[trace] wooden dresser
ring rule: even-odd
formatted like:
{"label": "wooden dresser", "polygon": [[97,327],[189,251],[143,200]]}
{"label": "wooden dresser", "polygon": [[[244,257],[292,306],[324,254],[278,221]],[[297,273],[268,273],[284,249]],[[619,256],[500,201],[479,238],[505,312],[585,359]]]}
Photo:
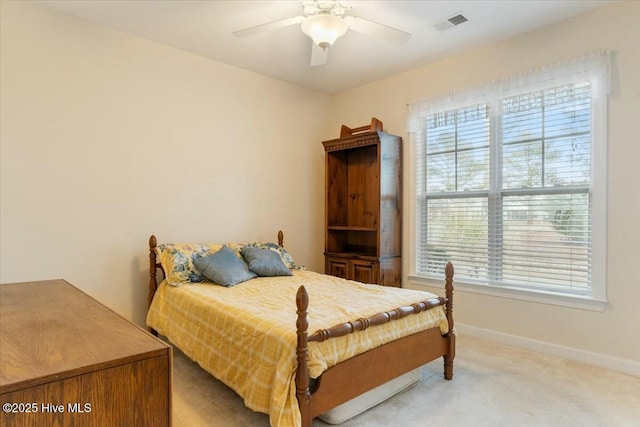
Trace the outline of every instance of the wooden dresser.
{"label": "wooden dresser", "polygon": [[171,425],[171,370],[172,356],[170,346],[115,313],[63,280],[53,280],[0,285],[0,403],[2,407],[0,423],[3,427],[16,426],[138,426],[158,427]]}

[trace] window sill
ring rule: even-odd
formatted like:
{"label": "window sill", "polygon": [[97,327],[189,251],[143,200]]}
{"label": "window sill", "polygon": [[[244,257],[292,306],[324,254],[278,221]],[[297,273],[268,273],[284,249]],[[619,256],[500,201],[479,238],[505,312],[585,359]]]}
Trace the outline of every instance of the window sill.
{"label": "window sill", "polygon": [[[535,291],[489,285],[475,284],[466,282],[456,281],[454,276],[454,284],[455,292],[465,292],[496,297],[553,305],[592,311],[603,312],[607,304],[606,300],[601,300],[585,296],[570,295],[541,291]],[[408,275],[408,284],[415,286],[443,287],[443,279],[437,279]]]}

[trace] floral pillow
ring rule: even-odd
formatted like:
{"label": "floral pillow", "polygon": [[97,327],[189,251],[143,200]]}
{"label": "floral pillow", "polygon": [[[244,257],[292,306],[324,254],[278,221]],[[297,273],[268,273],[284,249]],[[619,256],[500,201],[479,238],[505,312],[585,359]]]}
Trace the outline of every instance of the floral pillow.
{"label": "floral pillow", "polygon": [[[179,286],[185,284],[202,282],[206,280],[205,276],[195,267],[193,261],[198,258],[205,257],[214,253],[221,249],[222,244],[167,243],[156,246],[156,252],[165,273],[166,279],[169,284],[173,286]],[[239,257],[239,248],[235,251]]]}

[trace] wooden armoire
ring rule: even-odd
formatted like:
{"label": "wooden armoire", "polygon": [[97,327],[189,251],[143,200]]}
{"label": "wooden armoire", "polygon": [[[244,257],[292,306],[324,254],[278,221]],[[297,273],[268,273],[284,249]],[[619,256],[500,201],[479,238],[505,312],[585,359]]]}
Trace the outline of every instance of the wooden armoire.
{"label": "wooden armoire", "polygon": [[397,287],[401,286],[402,186],[402,138],[383,132],[381,121],[373,118],[370,125],[352,129],[342,125],[340,138],[324,141],[326,170],[325,175],[325,273],[357,281]]}

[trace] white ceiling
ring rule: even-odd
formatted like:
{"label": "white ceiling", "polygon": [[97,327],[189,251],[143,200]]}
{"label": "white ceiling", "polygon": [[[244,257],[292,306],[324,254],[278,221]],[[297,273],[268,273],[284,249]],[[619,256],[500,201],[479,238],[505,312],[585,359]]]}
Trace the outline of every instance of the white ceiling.
{"label": "white ceiling", "polygon": [[[350,14],[403,30],[413,35],[407,44],[397,46],[350,30],[330,48],[328,64],[318,67],[310,67],[311,40],[301,32],[299,24],[246,38],[235,37],[232,32],[249,27],[302,14],[300,1],[192,1],[150,0],[144,1],[122,0],[44,0],[37,3],[68,14],[232,65],[305,87],[333,94],[441,59],[459,52],[536,29],[606,5],[611,1],[564,0],[424,1],[341,1],[352,8]],[[435,30],[434,24],[461,12],[470,21],[444,31]]]}

